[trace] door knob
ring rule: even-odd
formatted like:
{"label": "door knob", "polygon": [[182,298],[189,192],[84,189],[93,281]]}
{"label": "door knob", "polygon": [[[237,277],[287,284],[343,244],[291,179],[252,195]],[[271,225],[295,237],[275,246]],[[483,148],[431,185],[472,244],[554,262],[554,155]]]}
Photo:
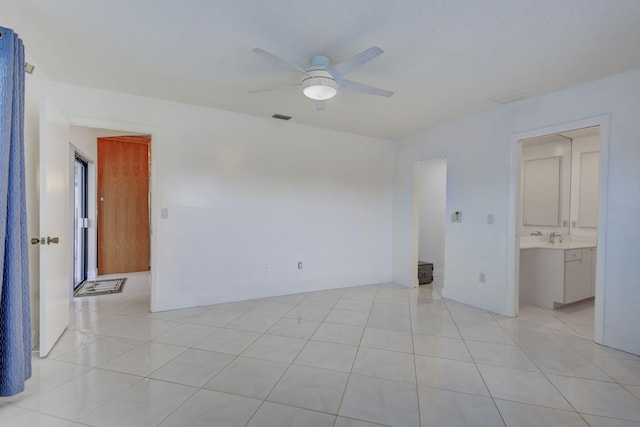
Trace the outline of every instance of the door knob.
{"label": "door knob", "polygon": [[52,237],[54,238],[48,237],[47,238],[47,242],[46,240],[47,245],[52,244],[50,243],[57,244],[59,243],[59,238],[57,237]]}

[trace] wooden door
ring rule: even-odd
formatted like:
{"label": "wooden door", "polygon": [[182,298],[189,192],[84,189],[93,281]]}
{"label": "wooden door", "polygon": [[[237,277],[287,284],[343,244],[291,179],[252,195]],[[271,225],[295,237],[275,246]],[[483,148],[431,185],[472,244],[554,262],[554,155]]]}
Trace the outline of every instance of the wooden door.
{"label": "wooden door", "polygon": [[134,136],[98,138],[98,271],[99,275],[149,270],[149,160],[150,138]]}

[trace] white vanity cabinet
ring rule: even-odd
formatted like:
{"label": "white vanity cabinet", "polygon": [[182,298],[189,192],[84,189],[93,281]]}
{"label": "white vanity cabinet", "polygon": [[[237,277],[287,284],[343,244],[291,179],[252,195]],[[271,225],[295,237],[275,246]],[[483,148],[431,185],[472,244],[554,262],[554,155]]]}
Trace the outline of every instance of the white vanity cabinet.
{"label": "white vanity cabinet", "polygon": [[552,309],[560,305],[567,304],[595,296],[595,247],[566,249],[560,248],[533,248],[521,249],[520,264],[520,301],[533,304]]}
{"label": "white vanity cabinet", "polygon": [[588,298],[594,296],[592,283],[592,263],[590,249],[587,247],[582,249],[570,249],[564,250],[564,289],[563,300],[557,302],[566,304]]}

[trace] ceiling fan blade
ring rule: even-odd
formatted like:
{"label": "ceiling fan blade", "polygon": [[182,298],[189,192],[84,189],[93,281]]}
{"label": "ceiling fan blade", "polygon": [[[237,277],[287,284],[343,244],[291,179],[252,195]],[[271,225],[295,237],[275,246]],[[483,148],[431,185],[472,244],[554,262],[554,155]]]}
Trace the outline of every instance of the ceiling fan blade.
{"label": "ceiling fan blade", "polygon": [[284,88],[289,87],[297,86],[298,87],[302,85],[299,83],[292,83],[290,84],[284,84],[268,88],[258,89],[249,90],[248,93],[253,94],[258,94],[267,92]]}
{"label": "ceiling fan blade", "polygon": [[308,76],[307,71],[298,66],[263,49],[259,48],[255,48],[251,50],[257,54],[266,58],[281,62],[295,69],[301,73]]}
{"label": "ceiling fan blade", "polygon": [[340,63],[327,68],[326,71],[330,73],[335,78],[339,78],[349,73],[359,67],[370,61],[384,52],[381,48],[375,46],[357,54],[346,60]]}
{"label": "ceiling fan blade", "polygon": [[316,111],[325,111],[326,109],[326,101],[322,100],[317,100],[315,101]]}
{"label": "ceiling fan blade", "polygon": [[339,82],[339,87],[341,90],[350,91],[373,95],[380,96],[390,97],[395,93],[390,91],[360,83],[344,79],[340,79]]}

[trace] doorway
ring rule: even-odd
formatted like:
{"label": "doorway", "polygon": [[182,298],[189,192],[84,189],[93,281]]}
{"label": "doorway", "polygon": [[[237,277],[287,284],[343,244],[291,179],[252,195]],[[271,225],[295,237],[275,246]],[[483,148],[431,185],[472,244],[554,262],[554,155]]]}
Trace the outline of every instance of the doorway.
{"label": "doorway", "polygon": [[432,286],[441,296],[444,286],[445,244],[446,210],[446,189],[447,159],[443,156],[437,156],[417,162],[417,168],[418,208],[418,234],[417,257],[418,261],[433,264],[433,277]]}
{"label": "doorway", "polygon": [[98,196],[98,275],[144,271],[148,271],[150,267],[150,230],[149,211],[150,147],[151,138],[147,136],[117,136],[98,138],[98,182],[97,186]]}
{"label": "doorway", "polygon": [[520,253],[519,310],[521,317],[552,324],[561,329],[592,339],[594,330],[594,309],[598,214],[598,193],[600,142],[599,126],[589,127],[522,140],[521,184],[520,197],[522,220],[520,224]]}
{"label": "doorway", "polygon": [[88,175],[88,161],[76,152],[74,159],[74,231],[73,284],[74,290],[87,279],[88,261]]}
{"label": "doorway", "polygon": [[[520,300],[531,299],[531,277],[539,277],[540,271],[547,271],[550,276],[537,281],[536,291],[546,295],[542,302],[534,301],[537,306],[547,305],[544,310],[556,318],[586,309],[592,323],[588,328],[592,333],[578,333],[602,344],[603,336],[604,278],[604,251],[596,249],[599,242],[606,241],[606,231],[608,132],[608,116],[601,116],[514,135],[511,141],[510,206],[510,228],[508,269],[513,276],[513,288],[508,288],[510,295],[508,301],[512,302],[513,315],[525,314],[520,312]],[[569,143],[569,150],[564,152],[557,147],[544,155],[543,151],[550,148],[534,147],[535,155],[523,149],[528,143],[547,142],[563,138]],[[537,174],[548,188],[530,197],[523,194]],[[583,145],[577,141],[583,137],[591,138],[591,142]],[[532,161],[529,166],[523,165],[527,159]],[[528,261],[524,261],[524,252],[528,253]],[[554,279],[556,286],[547,285]],[[540,204],[538,198],[548,200]],[[552,182],[558,187],[551,190]]]}

